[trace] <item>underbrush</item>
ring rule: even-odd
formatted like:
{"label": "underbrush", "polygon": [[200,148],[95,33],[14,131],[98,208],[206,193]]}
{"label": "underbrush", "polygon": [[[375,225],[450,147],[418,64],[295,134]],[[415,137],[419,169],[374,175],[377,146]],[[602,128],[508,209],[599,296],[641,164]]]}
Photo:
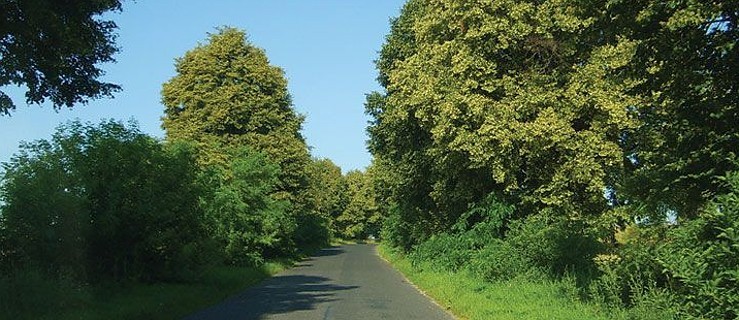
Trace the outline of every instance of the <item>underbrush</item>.
{"label": "underbrush", "polygon": [[487,281],[467,270],[445,271],[430,262],[412,261],[409,257],[383,244],[379,249],[381,255],[398,269],[412,282],[441,305],[457,316],[466,319],[608,319],[607,315],[612,311],[599,310],[596,306],[578,301],[578,290],[574,279],[568,278],[557,280],[545,280],[536,272],[515,276],[505,280]]}
{"label": "underbrush", "polygon": [[513,208],[488,199],[470,209],[449,232],[434,235],[405,252],[389,250],[401,246],[388,240],[383,248],[387,257],[412,280],[457,314],[472,319],[540,318],[669,319],[736,319],[739,315],[739,189],[739,173],[725,177],[732,191],[717,197],[704,208],[696,218],[673,224],[659,223],[633,223],[615,235],[616,242],[608,242],[590,223],[545,211],[517,219],[510,219]]}

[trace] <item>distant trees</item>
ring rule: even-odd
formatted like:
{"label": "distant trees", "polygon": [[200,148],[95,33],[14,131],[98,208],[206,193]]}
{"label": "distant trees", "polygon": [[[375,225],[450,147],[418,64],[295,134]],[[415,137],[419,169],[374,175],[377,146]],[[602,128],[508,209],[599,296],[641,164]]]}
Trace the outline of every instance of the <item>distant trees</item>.
{"label": "distant trees", "polygon": [[305,195],[308,201],[313,203],[312,207],[316,215],[320,217],[326,223],[328,228],[335,236],[339,235],[335,227],[336,219],[340,216],[349,200],[347,197],[347,191],[346,180],[342,174],[341,168],[328,159],[313,159],[307,169],[309,180],[309,187]]}
{"label": "distant trees", "polygon": [[[113,56],[118,50],[115,44],[116,23],[99,19],[100,15],[108,12],[121,10],[121,1],[113,0],[73,1],[29,0],[11,1],[7,0],[0,3],[0,20],[4,21],[0,27],[0,86],[13,85],[27,85],[26,103],[41,103],[49,99],[54,108],[72,107],[74,104],[109,95],[120,89],[118,85],[103,82],[98,79],[105,73],[97,66],[101,63],[114,61]],[[0,114],[9,114],[16,106],[7,94],[0,90]]]}
{"label": "distant trees", "polygon": [[346,195],[347,201],[343,211],[334,219],[334,227],[339,236],[349,239],[365,239],[370,236],[378,237],[383,217],[379,209],[372,179],[368,172],[363,172],[356,170],[352,170],[347,173],[345,177],[346,185]]}

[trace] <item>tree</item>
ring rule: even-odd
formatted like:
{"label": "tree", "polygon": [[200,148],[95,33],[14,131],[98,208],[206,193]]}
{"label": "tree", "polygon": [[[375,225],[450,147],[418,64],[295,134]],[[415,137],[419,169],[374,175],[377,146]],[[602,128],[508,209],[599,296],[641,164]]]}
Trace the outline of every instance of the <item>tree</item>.
{"label": "tree", "polygon": [[209,36],[208,43],[199,45],[175,61],[177,74],[162,86],[162,101],[165,106],[163,125],[169,141],[181,140],[195,141],[203,151],[199,161],[203,164],[227,163],[226,154],[220,150],[224,147],[248,146],[256,151],[263,152],[280,167],[278,190],[284,193],[283,197],[295,202],[308,183],[304,167],[310,162],[308,150],[300,131],[304,119],[292,107],[283,70],[270,64],[264,51],[247,42],[244,31],[226,27]]}
{"label": "tree", "polygon": [[364,239],[371,235],[378,236],[382,222],[382,218],[376,200],[376,196],[372,179],[368,174],[357,170],[351,170],[346,175],[346,196],[348,201],[342,213],[335,219],[334,224],[339,234],[343,237],[349,239]]}
{"label": "tree", "polygon": [[621,135],[635,129],[639,123],[629,108],[640,101],[629,93],[637,83],[621,71],[634,57],[635,43],[619,39],[601,40],[597,31],[592,29],[599,10],[563,1],[440,1],[409,1],[393,24],[379,58],[380,81],[386,93],[368,96],[368,113],[375,118],[369,129],[371,150],[397,174],[398,186],[395,195],[403,217],[414,226],[417,240],[448,228],[467,207],[491,193],[506,203],[519,203],[517,214],[528,215],[546,208],[574,218],[593,218],[608,206],[602,192],[615,183],[625,155],[619,143]]}
{"label": "tree", "polygon": [[298,223],[291,240],[300,245],[312,242],[325,242],[327,233],[326,226],[321,224],[307,195],[309,180],[307,168],[311,161],[307,146],[300,132],[304,118],[293,109],[283,70],[270,64],[265,52],[249,43],[244,32],[234,28],[224,27],[214,34],[210,34],[207,44],[198,46],[176,61],[177,75],[163,85],[162,100],[165,107],[164,126],[169,141],[194,141],[200,149],[199,163],[204,166],[226,166],[234,160],[227,150],[246,146],[267,156],[268,160],[277,165],[278,181],[270,196],[277,201],[287,201],[289,215]]}
{"label": "tree", "polygon": [[[26,85],[28,89],[25,95],[27,103],[41,103],[48,99],[52,102],[53,108],[70,107],[77,103],[85,103],[90,99],[108,96],[121,89],[118,85],[102,82],[98,80],[105,73],[97,67],[100,63],[113,62],[113,56],[118,50],[114,43],[116,26],[115,22],[98,19],[103,13],[121,10],[121,0],[72,1],[32,0],[3,0],[0,4],[0,56],[0,86],[15,85]],[[0,114],[8,115],[16,106],[8,95],[0,90]]]}
{"label": "tree", "polygon": [[309,187],[304,195],[312,204],[311,206],[315,211],[314,215],[319,216],[329,224],[328,228],[335,232],[333,225],[334,221],[343,211],[348,200],[346,194],[346,182],[341,172],[341,168],[328,159],[313,159],[307,170],[310,182]]}
{"label": "tree", "polygon": [[621,201],[637,202],[646,206],[648,214],[664,216],[670,212],[676,213],[679,218],[693,219],[713,196],[729,191],[721,179],[726,173],[739,169],[739,158],[736,151],[739,140],[736,125],[739,121],[739,90],[735,76],[739,73],[739,4],[735,1],[712,1],[708,2],[673,0],[664,2],[648,1],[614,3],[609,10],[611,20],[600,22],[601,27],[637,43],[635,58],[627,65],[628,71],[640,81],[631,94],[642,96],[643,103],[635,106],[643,125],[633,134],[624,137],[624,147],[630,155],[628,164],[629,173],[620,189]]}

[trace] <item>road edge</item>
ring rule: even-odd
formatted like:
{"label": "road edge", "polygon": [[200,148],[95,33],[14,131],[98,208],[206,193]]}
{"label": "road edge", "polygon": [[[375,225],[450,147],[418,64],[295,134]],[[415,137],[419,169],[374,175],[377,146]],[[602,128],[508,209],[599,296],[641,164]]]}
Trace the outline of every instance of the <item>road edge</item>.
{"label": "road edge", "polygon": [[386,258],[381,254],[379,248],[383,245],[377,242],[373,249],[375,255],[376,255],[386,264],[400,275],[406,283],[407,283],[430,301],[437,306],[447,314],[453,319],[458,320],[465,320],[465,319],[451,312],[451,306],[446,306],[440,303],[435,299],[410,280],[402,271],[397,268]]}

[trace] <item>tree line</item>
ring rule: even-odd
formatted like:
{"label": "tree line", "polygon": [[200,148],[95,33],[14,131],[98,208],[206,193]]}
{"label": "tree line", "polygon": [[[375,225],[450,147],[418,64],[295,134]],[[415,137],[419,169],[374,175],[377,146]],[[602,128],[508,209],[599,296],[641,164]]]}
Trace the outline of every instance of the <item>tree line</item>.
{"label": "tree line", "polygon": [[407,253],[416,261],[429,261],[444,270],[466,270],[491,282],[534,273],[547,279],[576,274],[582,296],[607,307],[632,309],[631,318],[696,318],[733,319],[739,315],[737,217],[739,122],[737,76],[739,6],[736,1],[621,1],[503,0],[497,1],[409,0],[394,20],[376,63],[383,91],[367,94],[366,111],[372,119],[368,129],[378,184],[385,186],[380,202],[390,204],[383,228],[383,240]]}
{"label": "tree line", "polygon": [[25,303],[22,296],[13,296],[12,291],[22,289],[29,274],[83,285],[125,282],[194,282],[207,268],[222,265],[254,267],[269,260],[293,257],[328,244],[331,238],[363,239],[379,232],[380,222],[369,173],[353,170],[344,174],[331,160],[312,158],[301,131],[304,118],[293,109],[283,70],[270,64],[265,52],[248,41],[244,32],[234,28],[224,27],[209,35],[208,39],[176,60],[176,75],[162,86],[162,102],[165,108],[163,122],[166,136],[163,141],[142,133],[135,122],[124,123],[110,119],[97,124],[73,121],[58,127],[51,139],[25,143],[9,162],[4,164],[0,184],[0,291],[2,309],[15,310]]}
{"label": "tree line", "polygon": [[[650,1],[497,0],[493,1],[409,0],[395,19],[376,62],[382,91],[367,94],[369,147],[374,163],[363,172],[345,173],[329,160],[312,158],[300,131],[304,118],[294,111],[282,69],[270,64],[264,51],[250,44],[242,31],[224,27],[176,61],[177,75],[162,86],[164,142],[141,133],[135,125],[108,121],[96,125],[73,122],[61,127],[51,139],[29,143],[5,166],[0,189],[0,267],[5,278],[29,270],[82,283],[112,280],[173,281],[189,280],[210,264],[252,265],[293,253],[301,247],[323,244],[332,236],[355,238],[377,236],[418,262],[427,262],[442,270],[464,271],[491,283],[521,277],[549,280],[575,277],[580,296],[605,308],[625,309],[632,319],[712,318],[729,320],[739,316],[739,235],[739,195],[737,49],[739,7],[736,1]],[[2,3],[7,23],[0,28],[0,84],[28,84],[27,102],[50,100],[56,108],[111,94],[120,88],[97,80],[103,73],[95,64],[112,60],[115,23],[92,18],[121,6],[119,1],[100,1],[60,8],[43,1]],[[0,113],[9,113],[15,104],[0,91]],[[0,305],[16,303],[18,298],[5,294]]]}

